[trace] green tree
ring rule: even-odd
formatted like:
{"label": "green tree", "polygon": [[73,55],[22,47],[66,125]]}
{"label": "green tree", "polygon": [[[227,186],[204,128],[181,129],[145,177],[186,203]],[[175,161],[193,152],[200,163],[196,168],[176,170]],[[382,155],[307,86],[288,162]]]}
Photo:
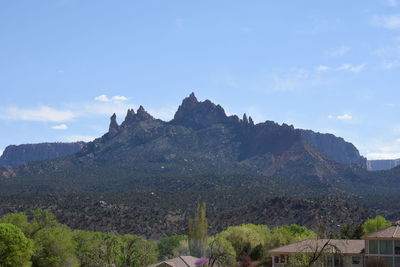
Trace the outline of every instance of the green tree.
{"label": "green tree", "polygon": [[79,260],[82,267],[105,267],[120,266],[122,262],[122,243],[119,237],[111,234],[106,234],[98,232],[83,231],[79,230],[74,232],[73,240],[75,241],[77,245],[76,254]]}
{"label": "green tree", "polygon": [[0,226],[0,266],[5,267],[10,267],[19,266],[23,267],[27,266],[31,266],[30,258],[33,252],[32,243],[23,233],[19,228],[12,224],[2,223]]}
{"label": "green tree", "polygon": [[226,267],[235,266],[236,264],[236,253],[231,243],[229,242],[225,239],[220,236],[216,236],[211,238],[207,251],[207,256],[209,260],[208,265],[210,267],[217,266],[222,267]]}
{"label": "green tree", "polygon": [[68,227],[64,226],[60,226],[56,227],[45,227],[39,230],[34,234],[33,238],[36,246],[34,254],[32,258],[33,266],[42,267],[65,267],[78,266],[79,262],[75,255],[76,244],[72,238],[73,237],[72,232]]}
{"label": "green tree", "polygon": [[159,258],[160,260],[164,260],[169,259],[174,257],[174,250],[176,250],[179,246],[181,241],[187,239],[187,236],[183,235],[176,235],[178,236],[173,236],[160,239],[159,244],[158,242]]}
{"label": "green tree", "polygon": [[361,239],[361,238],[364,234],[364,232],[362,224],[357,225],[355,228],[353,228],[348,224],[344,224],[339,234],[336,235],[337,238],[344,239]]}
{"label": "green tree", "polygon": [[367,233],[375,232],[384,228],[388,227],[392,225],[392,223],[381,216],[376,216],[375,218],[367,220],[362,226],[364,234],[369,234]]}
{"label": "green tree", "polygon": [[259,260],[263,255],[255,251],[259,251],[262,246],[263,248],[270,238],[270,232],[268,227],[264,225],[260,225],[244,224],[244,225],[228,227],[226,230],[216,235],[225,239],[230,242],[234,249],[237,259],[240,260],[244,256],[250,256],[252,253],[256,258],[253,260]]}
{"label": "green tree", "polygon": [[303,226],[295,225],[297,224],[292,224],[274,228],[271,233],[271,237],[270,248],[277,247],[285,245],[306,239],[315,238],[317,238],[317,234],[313,231]]}
{"label": "green tree", "polygon": [[140,237],[133,235],[123,235],[124,249],[124,266],[129,267],[137,267],[146,266],[152,263],[155,263],[158,259],[158,250],[157,246],[154,242],[146,240]]}
{"label": "green tree", "polygon": [[0,219],[0,223],[9,223],[14,225],[21,229],[23,233],[27,236],[29,236],[31,231],[31,225],[28,220],[28,218],[25,213],[19,212],[21,213],[10,213],[5,215]]}
{"label": "green tree", "polygon": [[208,234],[208,222],[206,216],[206,205],[203,201],[203,203],[198,203],[195,213],[194,218],[189,218],[188,229],[188,237],[189,249],[192,256],[199,257],[204,257],[206,253]]}

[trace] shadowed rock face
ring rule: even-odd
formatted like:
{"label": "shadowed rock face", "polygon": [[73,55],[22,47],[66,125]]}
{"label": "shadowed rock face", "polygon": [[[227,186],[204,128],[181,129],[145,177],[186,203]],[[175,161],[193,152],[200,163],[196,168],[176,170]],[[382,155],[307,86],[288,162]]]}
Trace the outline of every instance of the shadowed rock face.
{"label": "shadowed rock face", "polygon": [[398,166],[400,166],[400,159],[394,159],[392,160],[368,160],[367,165],[367,169],[371,171],[389,170]]}
{"label": "shadowed rock face", "polygon": [[76,142],[74,143],[45,143],[33,144],[13,145],[7,146],[0,158],[0,166],[16,166],[34,161],[51,159],[58,158],[70,155],[75,153],[82,149],[84,142]]}
{"label": "shadowed rock face", "polygon": [[325,134],[314,132],[310,130],[300,130],[303,139],[307,142],[313,147],[320,152],[326,156],[338,162],[348,164],[356,164],[364,168],[368,167],[367,166],[367,160],[365,157],[361,156],[358,150],[352,143],[346,142],[343,138],[337,137],[332,134]]}

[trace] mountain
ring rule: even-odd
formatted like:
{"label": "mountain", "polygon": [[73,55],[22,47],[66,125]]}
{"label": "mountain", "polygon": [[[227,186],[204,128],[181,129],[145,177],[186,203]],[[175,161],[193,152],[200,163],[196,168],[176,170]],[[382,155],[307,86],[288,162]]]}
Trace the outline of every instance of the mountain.
{"label": "mountain", "polygon": [[[86,144],[78,153],[62,158],[33,163],[2,172],[4,177],[13,177],[18,180],[22,177],[36,181],[50,179],[50,183],[61,182],[65,185],[78,186],[85,183],[96,188],[100,181],[113,190],[127,189],[134,179],[141,180],[150,187],[148,176],[161,176],[168,177],[206,175],[241,175],[311,179],[315,181],[344,178],[339,174],[346,168],[323,155],[303,140],[300,131],[286,124],[279,125],[271,121],[255,124],[252,119],[244,114],[242,120],[235,116],[227,116],[222,107],[207,100],[199,102],[193,93],[189,97],[185,98],[171,121],[167,122],[153,118],[141,105],[137,111],[129,110],[122,124],[118,125],[115,114],[112,116],[108,132],[100,138]],[[78,185],[72,181],[79,180]]]}
{"label": "mountain", "polygon": [[400,159],[396,159],[392,160],[368,160],[367,163],[367,169],[371,171],[389,170],[390,169],[394,168],[400,165]]}
{"label": "mountain", "polygon": [[223,108],[208,100],[200,101],[192,94],[183,100],[172,120],[167,122],[154,118],[141,106],[136,111],[129,109],[122,124],[118,124],[114,113],[111,117],[108,132],[91,142],[85,144],[80,151],[65,157],[33,162],[12,168],[0,167],[0,199],[1,213],[25,210],[37,207],[49,208],[55,211],[59,219],[73,227],[111,231],[135,232],[152,237],[162,236],[166,233],[183,233],[187,216],[197,201],[207,201],[214,229],[231,224],[268,222],[275,225],[286,223],[302,223],[316,227],[323,225],[335,225],[347,222],[359,222],[377,213],[393,217],[400,208],[398,190],[400,183],[400,166],[387,171],[370,172],[356,164],[343,164],[320,152],[303,137],[302,131],[286,124],[281,125],[271,121],[255,124],[250,116],[227,116]]}
{"label": "mountain", "polygon": [[342,138],[336,136],[332,134],[324,134],[316,132],[309,130],[300,130],[301,134],[305,141],[309,143],[312,147],[328,157],[338,162],[348,164],[357,164],[365,169],[367,166],[367,160],[365,157],[361,156],[357,148],[351,143],[347,142]]}
{"label": "mountain", "polygon": [[67,156],[75,153],[79,151],[84,146],[84,142],[76,142],[72,143],[45,143],[33,144],[13,145],[7,146],[0,158],[0,166],[16,166],[34,161],[44,160],[58,158]]}

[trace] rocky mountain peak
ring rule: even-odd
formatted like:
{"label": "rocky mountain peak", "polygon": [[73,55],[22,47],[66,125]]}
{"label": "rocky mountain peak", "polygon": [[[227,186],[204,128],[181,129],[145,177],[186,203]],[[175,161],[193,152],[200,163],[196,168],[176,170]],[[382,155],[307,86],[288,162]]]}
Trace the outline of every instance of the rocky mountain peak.
{"label": "rocky mountain peak", "polygon": [[140,105],[139,109],[137,111],[137,117],[140,121],[147,120],[153,120],[154,118],[146,111],[142,105]]}
{"label": "rocky mountain peak", "polygon": [[177,111],[174,116],[173,123],[177,123],[196,128],[208,126],[215,123],[222,123],[230,121],[226,115],[224,109],[220,105],[216,105],[209,100],[202,101],[198,101],[194,93],[191,93],[188,97],[183,100]]}
{"label": "rocky mountain peak", "polygon": [[154,120],[154,118],[146,111],[142,105],[138,108],[138,109],[136,113],[135,112],[133,109],[128,109],[127,114],[123,123],[123,125],[126,125],[135,122],[143,121],[148,120]]}

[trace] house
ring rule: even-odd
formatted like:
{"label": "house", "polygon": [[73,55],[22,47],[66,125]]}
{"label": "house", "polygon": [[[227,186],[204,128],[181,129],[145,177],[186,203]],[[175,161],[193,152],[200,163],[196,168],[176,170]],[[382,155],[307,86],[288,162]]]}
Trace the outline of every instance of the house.
{"label": "house", "polygon": [[278,267],[287,266],[296,255],[303,255],[314,256],[319,252],[324,251],[323,256],[321,258],[320,266],[327,267],[364,267],[368,266],[387,267],[400,267],[400,220],[391,226],[363,236],[361,240],[320,239],[309,239],[269,250],[272,257],[272,267]]}
{"label": "house", "polygon": [[364,260],[363,255],[365,248],[365,240],[352,240],[330,239],[308,239],[270,250],[269,251],[272,257],[272,266],[277,267],[290,266],[290,258],[299,255],[303,255],[305,254],[312,257],[317,255],[322,252],[323,256],[320,257],[319,266],[328,267],[364,267]]}
{"label": "house", "polygon": [[195,267],[195,262],[200,259],[195,257],[189,256],[179,256],[179,257],[167,260],[148,266],[149,267]]}
{"label": "house", "polygon": [[385,261],[388,267],[400,267],[400,220],[393,225],[389,227],[383,229],[363,236],[365,243],[366,249],[365,254],[366,262],[371,261],[379,259]]}

